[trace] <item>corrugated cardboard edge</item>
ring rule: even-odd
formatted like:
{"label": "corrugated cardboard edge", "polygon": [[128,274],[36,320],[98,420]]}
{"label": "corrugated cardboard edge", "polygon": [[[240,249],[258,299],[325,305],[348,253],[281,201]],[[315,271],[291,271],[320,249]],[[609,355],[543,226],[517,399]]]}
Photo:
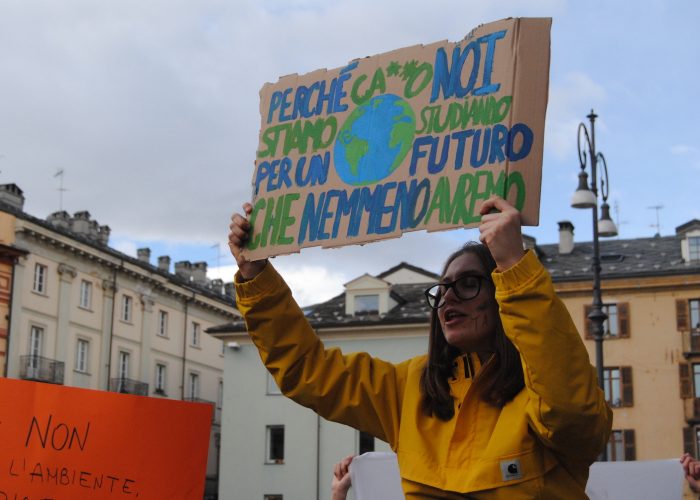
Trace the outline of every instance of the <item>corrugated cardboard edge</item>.
{"label": "corrugated cardboard edge", "polygon": [[[535,140],[529,155],[530,157],[543,159],[546,109],[548,102],[550,55],[550,38],[552,18],[518,18],[517,34],[518,38],[517,43],[524,48],[532,46],[532,50],[519,50],[516,65],[529,69],[519,73],[514,70],[514,91],[519,93],[513,96],[513,109],[511,113],[511,118],[517,116],[527,116],[532,117],[530,124],[535,132]],[[534,214],[530,216],[524,215],[522,223],[527,226],[537,226],[539,222],[539,208],[541,195],[542,167],[533,171],[523,171],[518,162],[507,162],[507,174],[515,171],[519,172],[525,177],[537,179],[529,186],[536,186],[537,192],[529,191],[526,198],[526,204],[522,211],[525,214]],[[538,115],[533,112],[534,104],[546,103],[544,113]],[[521,94],[532,94],[531,99],[523,99]],[[526,27],[532,29],[520,29]]]}

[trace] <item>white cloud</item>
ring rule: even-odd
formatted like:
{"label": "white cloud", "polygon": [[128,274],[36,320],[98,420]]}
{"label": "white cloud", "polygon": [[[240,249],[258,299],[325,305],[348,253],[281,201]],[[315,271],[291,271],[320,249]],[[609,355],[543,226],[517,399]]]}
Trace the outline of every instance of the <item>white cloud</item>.
{"label": "white cloud", "polygon": [[224,265],[226,266],[212,267],[208,267],[207,272],[207,277],[210,279],[222,279],[225,283],[233,281],[234,276],[237,271],[238,267],[235,265]]}
{"label": "white cloud", "polygon": [[297,302],[302,306],[318,303],[329,299],[343,291],[342,284],[349,281],[349,277],[341,272],[335,272],[325,267],[310,265],[304,265],[300,267],[290,267],[282,265],[278,270],[288,284]]}
{"label": "white cloud", "polygon": [[110,241],[110,246],[114,248],[114,249],[132,257],[136,257],[137,253],[137,244],[133,241],[124,239],[120,239],[115,241]]}
{"label": "white cloud", "polygon": [[[585,117],[589,110],[603,104],[607,98],[607,93],[604,87],[587,74],[580,72],[573,72],[565,75],[561,81],[556,81],[551,85],[550,90],[545,133],[546,149],[559,159],[563,159],[576,154],[576,143],[574,134],[579,124]],[[605,122],[601,121],[597,124],[605,130]]]}
{"label": "white cloud", "polygon": [[673,155],[683,156],[688,155],[697,155],[700,151],[696,147],[683,144],[677,144],[671,146],[670,151]]}

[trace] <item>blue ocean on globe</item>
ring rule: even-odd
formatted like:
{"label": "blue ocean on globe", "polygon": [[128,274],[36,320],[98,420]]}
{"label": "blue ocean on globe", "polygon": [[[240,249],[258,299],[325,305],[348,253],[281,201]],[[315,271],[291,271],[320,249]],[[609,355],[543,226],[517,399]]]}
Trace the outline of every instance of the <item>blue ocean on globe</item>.
{"label": "blue ocean on globe", "polygon": [[366,103],[356,108],[348,117],[338,133],[334,148],[334,165],[339,176],[345,183],[356,186],[373,184],[389,176],[401,163],[412,146],[415,133],[415,115],[409,104],[401,98],[392,94],[383,94],[372,98]]}

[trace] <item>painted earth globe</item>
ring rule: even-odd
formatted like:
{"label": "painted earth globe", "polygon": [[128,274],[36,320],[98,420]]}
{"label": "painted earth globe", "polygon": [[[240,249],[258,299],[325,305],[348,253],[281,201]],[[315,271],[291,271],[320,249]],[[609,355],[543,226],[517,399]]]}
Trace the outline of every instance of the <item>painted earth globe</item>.
{"label": "painted earth globe", "polygon": [[412,146],[415,133],[415,115],[409,104],[401,98],[392,94],[382,94],[374,97],[351,112],[339,131],[334,145],[334,165],[339,176],[345,183],[356,186],[373,184],[387,177],[398,168]]}

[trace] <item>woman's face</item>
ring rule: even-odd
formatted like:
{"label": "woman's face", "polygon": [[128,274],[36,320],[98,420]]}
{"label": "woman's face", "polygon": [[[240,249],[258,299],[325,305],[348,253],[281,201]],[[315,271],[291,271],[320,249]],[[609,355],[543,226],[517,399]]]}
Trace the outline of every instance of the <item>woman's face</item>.
{"label": "woman's face", "polygon": [[[493,284],[487,280],[482,280],[479,295],[469,300],[462,300],[455,295],[453,288],[448,289],[444,296],[445,304],[438,309],[438,316],[446,341],[463,352],[490,352],[494,350],[493,346],[498,318],[498,309],[494,294]],[[441,282],[452,282],[465,275],[475,275],[489,277],[478,257],[473,253],[464,253],[453,260],[449,265]]]}

